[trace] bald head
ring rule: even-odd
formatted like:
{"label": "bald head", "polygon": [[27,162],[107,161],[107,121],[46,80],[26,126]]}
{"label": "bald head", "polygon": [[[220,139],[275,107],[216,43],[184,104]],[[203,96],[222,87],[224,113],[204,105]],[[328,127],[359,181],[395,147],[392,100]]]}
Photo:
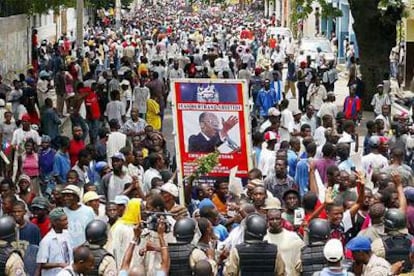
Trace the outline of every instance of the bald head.
{"label": "bald head", "polygon": [[241,207],[241,208],[246,214],[250,214],[256,212],[256,209],[253,204],[247,203],[245,205],[244,203]]}
{"label": "bald head", "polygon": [[74,261],[75,263],[79,263],[88,261],[89,257],[93,255],[92,254],[90,250],[87,246],[80,246],[76,248],[75,247],[74,254]]}
{"label": "bald head", "polygon": [[213,274],[212,268],[210,264],[207,260],[201,260],[196,263],[193,271],[195,276],[212,276]]}

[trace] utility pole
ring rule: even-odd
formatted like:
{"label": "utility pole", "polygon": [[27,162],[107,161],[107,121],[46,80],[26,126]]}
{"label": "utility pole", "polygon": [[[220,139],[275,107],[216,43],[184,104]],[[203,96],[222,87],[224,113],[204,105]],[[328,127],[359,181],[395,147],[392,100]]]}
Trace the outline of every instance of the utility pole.
{"label": "utility pole", "polygon": [[76,23],[76,40],[77,50],[80,55],[82,53],[83,43],[84,38],[83,35],[83,26],[84,6],[84,0],[77,0],[76,11],[77,20]]}
{"label": "utility pole", "polygon": [[115,0],[115,18],[116,26],[116,30],[120,30],[119,29],[121,26],[121,0]]}

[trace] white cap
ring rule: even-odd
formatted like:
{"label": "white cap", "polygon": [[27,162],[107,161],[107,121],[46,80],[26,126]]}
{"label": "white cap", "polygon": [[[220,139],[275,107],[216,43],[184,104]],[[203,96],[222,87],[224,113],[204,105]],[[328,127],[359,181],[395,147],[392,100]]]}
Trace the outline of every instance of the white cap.
{"label": "white cap", "polygon": [[323,250],[324,256],[328,261],[334,263],[342,260],[344,256],[343,251],[343,246],[341,241],[337,239],[330,239],[325,245]]}
{"label": "white cap", "polygon": [[177,198],[179,196],[179,192],[178,188],[175,184],[171,183],[168,182],[161,186],[160,190],[164,192],[168,193]]}
{"label": "white cap", "polygon": [[265,207],[263,209],[267,210],[274,209],[282,209],[280,200],[278,198],[272,197],[267,197],[265,201]]}
{"label": "white cap", "polygon": [[276,108],[274,107],[272,107],[268,109],[268,116],[279,116],[281,115],[280,111]]}

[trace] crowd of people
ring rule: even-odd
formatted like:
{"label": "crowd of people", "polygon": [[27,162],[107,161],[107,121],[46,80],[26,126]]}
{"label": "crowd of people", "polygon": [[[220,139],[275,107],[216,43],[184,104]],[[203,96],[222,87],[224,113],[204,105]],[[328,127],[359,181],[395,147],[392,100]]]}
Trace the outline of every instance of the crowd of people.
{"label": "crowd of people", "polygon": [[[314,59],[299,50],[291,37],[269,35],[265,29],[276,24],[276,18],[263,19],[259,10],[240,11],[231,7],[214,9],[200,4],[196,13],[188,12],[184,3],[156,3],[156,7],[146,4],[125,15],[119,28],[109,13],[99,13],[97,24],[85,27],[85,44],[77,46],[72,35],[64,35],[56,41],[38,41],[37,32],[33,32],[33,67],[8,84],[0,81],[0,175],[1,213],[0,224],[0,275],[344,275],[394,275],[412,272],[414,259],[414,204],[412,119],[405,113],[391,115],[390,76],[385,76],[371,102],[376,117],[366,122],[366,135],[360,140],[357,130],[363,114],[362,103],[364,88],[354,58],[349,59],[349,92],[340,111],[335,97],[336,61],[327,61],[319,48]],[[197,180],[187,183],[178,183],[174,151],[166,147],[171,135],[163,130],[169,106],[171,80],[180,78],[243,79],[247,81],[251,103],[253,165],[241,194],[230,194],[228,180],[217,180],[214,185]],[[71,125],[71,134],[62,132],[62,123]],[[184,202],[179,202],[180,189],[185,189]],[[206,152],[197,145],[195,151]]]}

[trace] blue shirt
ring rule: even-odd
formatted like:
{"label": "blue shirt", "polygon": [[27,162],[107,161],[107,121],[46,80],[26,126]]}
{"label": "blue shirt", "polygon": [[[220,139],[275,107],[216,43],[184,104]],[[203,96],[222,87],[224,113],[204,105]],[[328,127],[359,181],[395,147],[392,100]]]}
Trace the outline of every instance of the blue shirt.
{"label": "blue shirt", "polygon": [[60,182],[62,183],[66,183],[67,177],[67,173],[71,170],[69,154],[58,151],[55,156],[54,158],[53,171],[54,176],[57,176]]}
{"label": "blue shirt", "polygon": [[40,244],[41,238],[40,229],[34,224],[30,222],[26,222],[26,223],[23,227],[19,229],[19,238],[20,240],[24,240],[29,242],[29,244],[38,245]]}
{"label": "blue shirt", "polygon": [[41,121],[41,125],[43,132],[44,133],[48,135],[52,140],[56,138],[56,137],[60,135],[59,128],[59,124],[60,126],[61,122],[56,112],[53,108],[46,108],[42,114]]}
{"label": "blue shirt", "polygon": [[227,231],[226,227],[220,224],[216,225],[218,226],[214,226],[214,230],[213,228],[214,233],[216,236],[220,241],[224,241],[229,235],[228,231]]}
{"label": "blue shirt", "polygon": [[280,81],[275,81],[271,82],[271,89],[272,87],[275,91],[276,95],[276,100],[278,104],[282,99],[282,94],[283,90],[282,92],[283,85],[282,81],[278,80]]}
{"label": "blue shirt", "polygon": [[42,177],[46,177],[50,175],[53,171],[54,163],[54,159],[56,152],[52,148],[48,148],[45,150],[42,149],[39,153],[39,161],[40,173]]}
{"label": "blue shirt", "polygon": [[296,153],[292,150],[288,150],[287,154],[288,166],[288,174],[293,178],[295,178],[297,162],[298,162],[298,158]]}
{"label": "blue shirt", "polygon": [[95,214],[90,207],[84,205],[80,205],[80,207],[76,210],[72,210],[64,206],[64,211],[67,216],[68,220],[68,225],[69,229],[68,230],[70,238],[71,248],[75,248],[81,245],[86,242],[85,230],[88,223],[95,219]]}
{"label": "blue shirt", "polygon": [[306,158],[299,160],[299,161],[296,166],[295,181],[299,186],[299,192],[301,197],[303,197],[309,190],[309,167],[308,160]]}
{"label": "blue shirt", "polygon": [[277,99],[275,90],[273,88],[269,88],[267,92],[263,87],[259,92],[256,101],[256,105],[259,109],[260,116],[268,116],[268,109],[272,107],[277,103]]}
{"label": "blue shirt", "polygon": [[[67,230],[65,230],[61,233],[56,233],[53,228],[48,232],[48,233],[41,241],[39,246],[39,250],[37,256],[37,262],[42,264],[47,263],[73,263],[73,251],[70,245],[70,238],[69,234]],[[54,276],[58,274],[63,268],[54,268],[52,269],[42,269],[41,274],[43,276]]]}
{"label": "blue shirt", "polygon": [[344,170],[348,172],[349,173],[353,172],[352,171],[352,168],[355,168],[356,167],[354,163],[351,159],[347,158],[349,159],[343,161],[339,163],[338,168],[340,170]]}

